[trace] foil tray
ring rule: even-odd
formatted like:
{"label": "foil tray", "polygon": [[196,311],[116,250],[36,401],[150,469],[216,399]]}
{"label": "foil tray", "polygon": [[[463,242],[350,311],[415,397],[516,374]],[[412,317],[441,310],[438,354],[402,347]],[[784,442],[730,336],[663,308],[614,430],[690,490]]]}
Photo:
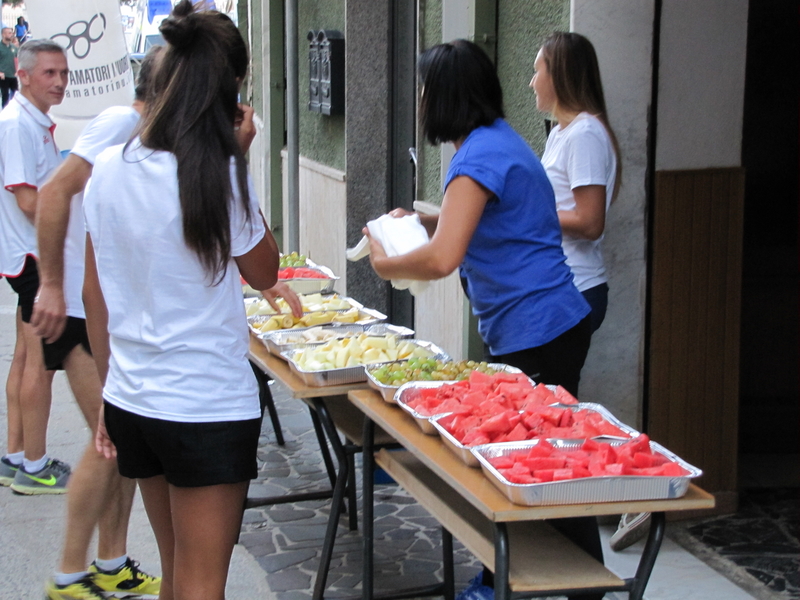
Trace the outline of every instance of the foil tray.
{"label": "foil tray", "polygon": [[[354,323],[345,323],[339,324],[333,323],[323,325],[336,327],[343,326],[360,325],[358,326],[370,325],[383,322],[387,319],[387,316],[374,309],[362,307],[359,310],[359,319]],[[253,325],[264,322],[274,315],[247,316],[247,318],[249,328],[257,337],[266,334]],[[303,331],[312,327],[299,327],[297,328],[274,330],[276,332],[285,332],[289,331],[294,332]],[[308,315],[314,313],[304,313]],[[320,326],[315,324],[313,327]],[[336,312],[344,312],[342,311],[333,311]]]}
{"label": "foil tray", "polygon": [[[517,484],[509,482],[489,463],[490,459],[529,449],[539,441],[532,440],[525,442],[512,442],[479,446],[471,449],[484,473],[508,500],[516,504],[531,506],[667,499],[679,498],[685,495],[691,480],[702,475],[702,471],[686,462],[656,442],[650,441],[652,451],[662,454],[688,471],[687,475],[679,477],[659,476],[612,476],[583,478],[572,480],[531,484]],[[550,443],[561,449],[577,448],[583,442],[551,439]]]}
{"label": "foil tray", "polygon": [[[351,337],[364,333],[369,335],[380,336],[393,333],[399,339],[412,338],[416,332],[407,328],[386,323],[374,323],[372,324],[336,324],[321,326],[324,330],[329,330],[337,334],[337,338]],[[279,330],[258,334],[259,338],[273,355],[279,356],[284,352],[300,346],[322,345],[327,342],[289,342],[288,340],[309,328],[297,329]]]}
{"label": "foil tray", "polygon": [[[337,385],[344,385],[354,383],[362,383],[366,381],[365,365],[318,371],[307,371],[300,369],[294,360],[294,356],[305,346],[299,346],[290,350],[284,351],[281,355],[288,363],[291,370],[307,385],[313,387],[321,387]],[[411,340],[414,344],[432,351],[435,358],[442,360],[449,360],[450,356],[439,347],[430,342],[417,340]],[[314,347],[315,343],[307,346]],[[374,365],[383,363],[370,363]]]}
{"label": "foil tray", "polygon": [[[406,383],[398,388],[393,397],[393,402],[399,406],[404,410],[412,417],[423,432],[429,435],[438,435],[439,431],[434,427],[433,420],[443,417],[451,413],[446,412],[428,416],[419,413],[406,404],[414,397],[418,388],[428,388],[439,387],[445,384],[452,384],[458,382],[450,381],[437,381],[433,382],[425,381],[415,381]],[[506,365],[502,365],[507,367],[507,372],[522,372],[514,367]],[[547,387],[554,391],[555,387],[548,385]],[[495,366],[498,363],[490,363]]]}
{"label": "foil tray", "polygon": [[[401,386],[393,386],[382,383],[372,376],[372,371],[377,370],[378,366],[374,366],[370,365],[366,370],[368,379],[368,383],[372,389],[374,389],[380,393],[384,401],[397,405],[395,398],[397,392]],[[515,367],[499,363],[488,363],[488,366],[496,370],[511,373],[521,373],[522,371]],[[421,380],[407,383],[434,383],[440,385],[446,383],[456,383],[456,381],[449,380],[435,381],[430,381]]]}
{"label": "foil tray", "polygon": [[327,267],[315,264],[313,261],[306,259],[306,267],[319,271],[326,275],[327,279],[315,278],[301,278],[285,279],[279,280],[285,283],[297,294],[320,293],[324,294],[333,292],[333,288],[340,277],[335,276],[332,270]]}
{"label": "foil tray", "polygon": [[[594,403],[578,403],[580,404],[558,405],[576,412],[583,409],[599,413],[605,419],[629,435],[625,437],[613,436],[596,436],[592,439],[612,443],[617,440],[623,442],[640,435],[637,430],[621,422],[615,417],[602,405]],[[466,465],[479,468],[480,464],[472,450],[474,446],[466,446],[460,442],[438,421],[448,414],[443,414],[430,418],[434,431],[441,436],[443,443],[461,459]],[[583,439],[563,440],[581,444]],[[498,444],[484,444],[479,447],[486,447],[506,443],[502,442]]]}
{"label": "foil tray", "polygon": [[[304,311],[304,315],[311,314],[314,312],[345,312],[353,308],[356,308],[360,310],[364,308],[362,304],[354,299],[346,296],[341,296],[340,299],[345,300],[350,304],[350,308],[346,309],[339,309],[327,311]],[[260,296],[244,298],[245,309],[247,310],[251,304],[258,302],[264,299],[262,295],[258,295]],[[280,313],[269,313],[271,314],[257,315],[252,315],[248,316],[248,319],[256,317],[270,317],[275,316]]]}

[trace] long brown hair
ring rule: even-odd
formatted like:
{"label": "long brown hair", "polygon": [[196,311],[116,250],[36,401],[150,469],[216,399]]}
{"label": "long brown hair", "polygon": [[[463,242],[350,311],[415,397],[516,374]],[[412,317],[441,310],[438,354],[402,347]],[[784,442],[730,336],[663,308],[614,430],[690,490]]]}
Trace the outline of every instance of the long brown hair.
{"label": "long brown hair", "polygon": [[557,32],[550,35],[542,45],[542,55],[552,80],[558,106],[569,111],[590,113],[600,120],[608,134],[617,158],[615,183],[612,199],[616,198],[621,182],[622,171],[620,150],[617,138],[609,122],[606,107],[597,57],[593,46],[587,38],[579,34],[570,32]]}
{"label": "long brown hair", "polygon": [[246,46],[237,28],[227,16],[215,11],[195,11],[190,0],[182,0],[162,23],[159,29],[167,44],[152,79],[152,102],[147,104],[141,141],[148,148],[171,152],[176,156],[179,191],[185,244],[197,254],[202,265],[215,283],[221,281],[231,256],[230,205],[232,201],[231,158],[235,159],[237,183],[240,201],[250,219],[246,161],[234,133],[239,84],[246,73],[248,61]]}

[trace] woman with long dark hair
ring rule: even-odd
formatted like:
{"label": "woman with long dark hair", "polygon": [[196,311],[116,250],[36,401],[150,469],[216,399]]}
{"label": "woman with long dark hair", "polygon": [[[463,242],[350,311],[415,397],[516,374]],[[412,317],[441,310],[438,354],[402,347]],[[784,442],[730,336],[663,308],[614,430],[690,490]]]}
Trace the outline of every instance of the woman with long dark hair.
{"label": "woman with long dark hair", "polygon": [[[591,336],[590,308],[573,283],[572,274],[565,261],[553,191],[541,163],[529,146],[504,120],[502,91],[493,63],[478,46],[464,39],[425,50],[417,62],[421,84],[420,117],[423,132],[430,143],[452,142],[456,149],[445,179],[443,204],[439,216],[419,216],[431,236],[429,243],[407,254],[388,258],[378,240],[370,239],[370,259],[376,273],[384,279],[430,280],[443,278],[458,268],[477,319],[478,328],[488,350],[487,360],[513,365],[540,382],[561,385],[576,395]],[[595,519],[589,518],[555,520],[553,524],[602,562],[602,551]],[[401,217],[407,212],[397,208],[391,214]]]}
{"label": "woman with long dark hair", "polygon": [[594,48],[588,39],[577,33],[556,32],[546,39],[534,62],[535,73],[529,85],[535,92],[537,109],[553,116],[556,124],[549,134],[542,161],[555,193],[559,222],[562,228],[564,252],[575,279],[575,284],[592,308],[592,332],[596,331],[604,320],[608,298],[607,278],[601,245],[605,229],[606,214],[618,191],[621,179],[618,142],[608,119],[598,62]]}
{"label": "woman with long dark hair", "polygon": [[[272,287],[277,279],[279,251],[259,211],[235,128],[240,109],[236,98],[248,65],[247,47],[229,17],[214,11],[195,12],[190,0],[182,0],[159,28],[167,44],[155,74],[139,137],[124,146],[112,147],[98,156],[84,202],[87,232],[86,307],[105,301],[108,337],[103,345],[103,330],[91,338],[104,380],[104,430],[98,432],[98,447],[108,455],[116,454],[121,475],[137,479],[159,547],[163,575],[160,599],[189,598],[223,599],[230,557],[239,532],[241,512],[249,480],[257,475],[256,454],[261,418],[257,385],[247,359],[248,339],[239,275],[259,290]],[[86,311],[94,332],[103,311]]]}

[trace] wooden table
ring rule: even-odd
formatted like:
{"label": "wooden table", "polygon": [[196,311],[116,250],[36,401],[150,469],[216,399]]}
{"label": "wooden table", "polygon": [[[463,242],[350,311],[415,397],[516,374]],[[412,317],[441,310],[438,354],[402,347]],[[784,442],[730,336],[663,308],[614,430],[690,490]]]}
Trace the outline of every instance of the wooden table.
{"label": "wooden table", "polygon": [[[373,599],[373,537],[372,533],[373,495],[371,472],[374,460],[442,524],[444,545],[452,547],[451,535],[455,535],[495,576],[495,597],[499,600],[514,598],[628,590],[630,599],[640,600],[652,570],[664,534],[665,512],[713,508],[714,497],[692,484],[684,498],[675,499],[528,507],[510,503],[478,469],[468,467],[435,436],[425,435],[411,417],[397,406],[387,403],[373,390],[354,390],[347,397],[366,416],[363,435],[364,462],[363,471],[364,572],[363,599]],[[620,579],[544,521],[551,519],[585,516],[612,515],[637,512],[653,512],[651,528],[636,574],[631,579]],[[404,453],[381,450],[376,457],[373,453],[373,429],[377,424],[405,448]],[[453,597],[452,562],[445,557],[445,579],[437,590],[448,598]],[[392,594],[392,598],[420,596],[418,588],[406,595],[399,591]]]}

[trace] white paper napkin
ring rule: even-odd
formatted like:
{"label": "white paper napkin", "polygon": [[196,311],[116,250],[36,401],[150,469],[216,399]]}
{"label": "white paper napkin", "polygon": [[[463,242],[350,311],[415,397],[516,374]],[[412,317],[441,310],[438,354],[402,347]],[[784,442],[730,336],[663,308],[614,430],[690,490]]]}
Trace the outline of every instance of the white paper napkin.
{"label": "white paper napkin", "polygon": [[[414,214],[398,218],[386,214],[366,224],[371,236],[380,242],[389,257],[403,255],[416,249],[429,242],[427,231],[421,223],[418,215]],[[391,285],[396,289],[408,289],[414,296],[423,291],[428,285],[428,281],[407,280],[391,280]],[[346,258],[351,261],[357,261],[369,254],[369,240],[365,235],[356,246],[346,251]]]}

